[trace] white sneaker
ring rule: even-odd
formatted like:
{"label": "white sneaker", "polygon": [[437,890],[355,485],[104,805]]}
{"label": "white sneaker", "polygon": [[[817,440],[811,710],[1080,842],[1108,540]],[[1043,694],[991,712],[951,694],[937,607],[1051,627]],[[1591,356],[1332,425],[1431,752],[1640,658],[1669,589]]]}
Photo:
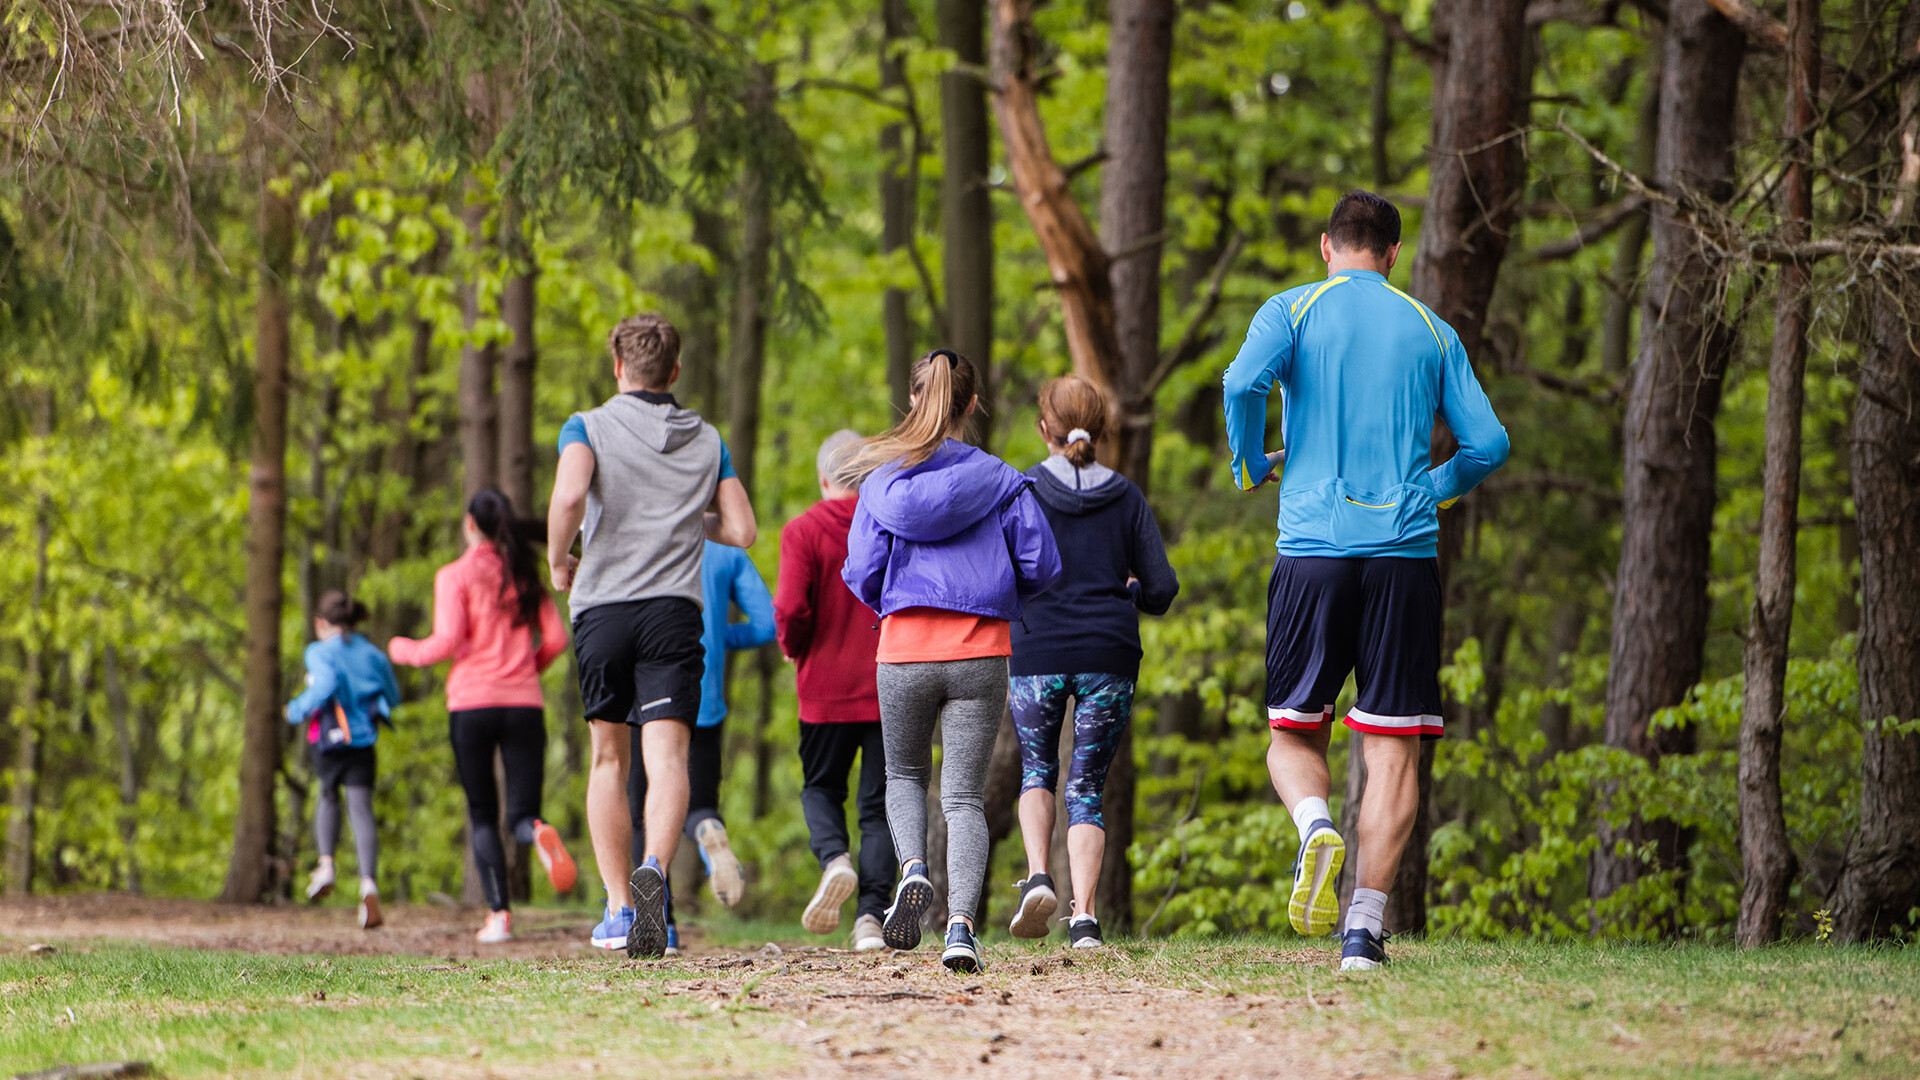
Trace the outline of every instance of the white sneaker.
{"label": "white sneaker", "polygon": [[306,891],[306,899],[310,902],[319,902],[331,893],[336,883],[335,871],[330,864],[317,865],[311,873]]}
{"label": "white sneaker", "polygon": [[695,832],[695,837],[708,872],[709,885],[716,898],[729,908],[736,906],[744,896],[744,876],[738,859],[732,851],[724,824],[716,818],[702,821]]}
{"label": "white sneaker", "polygon": [[357,914],[358,922],[362,929],[371,930],[383,925],[384,920],[376,887],[370,880],[363,879],[360,888],[360,901]]}
{"label": "white sneaker", "polygon": [[813,934],[829,934],[836,930],[840,922],[841,908],[858,888],[858,875],[852,867],[849,857],[843,854],[832,859],[824,869],[816,891],[803,913],[802,926]]}
{"label": "white sneaker", "polygon": [[879,951],[887,947],[882,934],[882,925],[879,918],[870,914],[862,914],[856,918],[852,932],[852,947],[857,952]]}
{"label": "white sneaker", "polygon": [[496,911],[489,914],[482,927],[476,934],[476,941],[481,945],[502,944],[512,940],[510,911]]}

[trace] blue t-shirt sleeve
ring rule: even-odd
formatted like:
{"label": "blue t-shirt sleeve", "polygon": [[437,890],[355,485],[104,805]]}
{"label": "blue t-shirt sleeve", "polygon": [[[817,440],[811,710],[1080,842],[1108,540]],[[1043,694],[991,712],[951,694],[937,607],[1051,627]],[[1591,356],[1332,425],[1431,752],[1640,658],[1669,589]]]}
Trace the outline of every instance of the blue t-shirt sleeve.
{"label": "blue t-shirt sleeve", "polygon": [[[558,436],[557,451],[563,453],[568,446],[576,443],[587,445],[590,450],[591,445],[583,419],[579,414],[574,414],[563,425]],[[727,475],[724,471],[728,467],[723,446],[723,475]]]}
{"label": "blue t-shirt sleeve", "polygon": [[[723,438],[721,442],[720,460],[718,474],[718,480],[723,481],[729,479],[736,478],[737,474],[732,461],[730,450]],[[584,434],[581,440],[584,441]],[[563,441],[565,436],[563,431]]]}

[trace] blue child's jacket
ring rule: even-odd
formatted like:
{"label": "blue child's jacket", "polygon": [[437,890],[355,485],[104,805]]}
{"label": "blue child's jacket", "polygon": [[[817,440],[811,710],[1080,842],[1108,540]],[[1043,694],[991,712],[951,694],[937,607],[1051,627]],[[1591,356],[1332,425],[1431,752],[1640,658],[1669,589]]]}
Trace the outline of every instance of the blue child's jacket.
{"label": "blue child's jacket", "polygon": [[393,668],[383,652],[359,634],[346,632],[332,638],[311,643],[306,649],[307,687],[286,706],[287,722],[299,725],[317,714],[320,749],[372,746],[377,738],[375,717],[388,717],[401,700]]}

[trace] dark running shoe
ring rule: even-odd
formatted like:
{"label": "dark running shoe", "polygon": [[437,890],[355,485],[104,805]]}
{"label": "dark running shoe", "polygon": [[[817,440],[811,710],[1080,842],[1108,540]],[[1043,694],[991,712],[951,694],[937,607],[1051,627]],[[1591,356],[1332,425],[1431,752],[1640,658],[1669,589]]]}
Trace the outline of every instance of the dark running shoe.
{"label": "dark running shoe", "polygon": [[1094,949],[1104,947],[1104,942],[1099,925],[1092,916],[1072,919],[1068,925],[1069,946],[1076,949]]}
{"label": "dark running shoe", "polygon": [[1363,928],[1351,928],[1344,932],[1340,971],[1359,971],[1372,970],[1386,965],[1389,961],[1384,946],[1390,935],[1383,933],[1377,935]]}
{"label": "dark running shoe", "polygon": [[657,959],[664,956],[668,940],[668,904],[666,879],[659,865],[650,859],[632,873],[630,881],[634,918],[626,940],[626,950],[629,958]]}
{"label": "dark running shoe", "polygon": [[1014,937],[1034,939],[1047,937],[1052,918],[1058,907],[1058,900],[1048,873],[1034,873],[1014,886],[1022,891],[1020,901],[1009,930]]}
{"label": "dark running shoe", "polygon": [[1329,819],[1319,819],[1310,825],[1302,839],[1294,868],[1292,888],[1289,901],[1289,919],[1294,930],[1305,936],[1315,937],[1333,934],[1339,912],[1338,878],[1344,859],[1344,842]]}
{"label": "dark running shoe", "polygon": [[948,925],[942,962],[951,971],[962,974],[975,974],[985,969],[980,957],[979,946],[971,930],[964,922],[954,921]]}
{"label": "dark running shoe", "polygon": [[894,903],[883,915],[882,938],[887,946],[899,950],[910,950],[916,948],[921,938],[921,920],[934,901],[933,887],[927,876],[925,863],[917,860],[907,864],[903,878],[897,886]]}

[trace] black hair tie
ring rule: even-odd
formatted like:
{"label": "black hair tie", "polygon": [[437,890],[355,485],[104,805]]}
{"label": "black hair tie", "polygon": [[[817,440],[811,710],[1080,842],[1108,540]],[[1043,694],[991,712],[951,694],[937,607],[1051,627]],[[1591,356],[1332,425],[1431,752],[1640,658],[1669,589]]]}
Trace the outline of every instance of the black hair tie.
{"label": "black hair tie", "polygon": [[930,358],[939,358],[944,357],[948,361],[950,368],[957,368],[960,358],[958,354],[949,349],[943,348],[939,348],[934,350],[928,354]]}

